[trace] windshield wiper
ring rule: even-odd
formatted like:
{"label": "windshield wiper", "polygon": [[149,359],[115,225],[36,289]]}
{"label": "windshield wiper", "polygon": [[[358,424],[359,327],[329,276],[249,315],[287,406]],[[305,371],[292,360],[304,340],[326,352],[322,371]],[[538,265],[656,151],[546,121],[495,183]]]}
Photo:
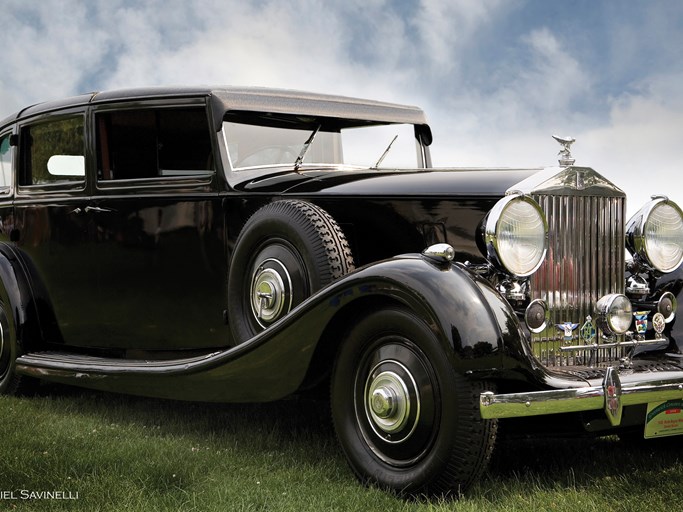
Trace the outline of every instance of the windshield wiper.
{"label": "windshield wiper", "polygon": [[374,166],[371,167],[371,169],[377,169],[389,152],[393,144],[396,140],[398,138],[398,134],[394,136],[394,137],[391,141]]}
{"label": "windshield wiper", "polygon": [[315,137],[320,129],[322,125],[318,125],[313,131],[305,142],[301,151],[294,163],[294,170],[297,171],[301,165],[306,154]]}

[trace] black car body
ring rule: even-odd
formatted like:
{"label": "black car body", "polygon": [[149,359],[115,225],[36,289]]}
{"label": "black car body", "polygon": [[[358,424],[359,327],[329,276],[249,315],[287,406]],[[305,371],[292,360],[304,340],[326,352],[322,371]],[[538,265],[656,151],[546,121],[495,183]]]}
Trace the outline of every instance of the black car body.
{"label": "black car body", "polygon": [[[0,392],[23,392],[36,378],[105,390],[177,399],[226,402],[271,401],[331,383],[331,408],[342,447],[358,477],[401,492],[439,492],[465,488],[478,478],[490,457],[500,419],[527,432],[548,427],[606,433],[643,429],[648,437],[683,433],[679,410],[683,396],[683,333],[676,323],[683,254],[683,222],[679,207],[664,197],[655,198],[626,223],[625,193],[590,168],[573,166],[566,139],[561,166],[543,169],[433,169],[429,152],[432,134],[419,108],[340,97],[256,88],[149,88],[97,93],[29,107],[0,122],[0,153],[4,183],[0,191]],[[400,129],[402,139],[365,137],[365,129]],[[362,164],[351,164],[347,141],[356,137]],[[412,154],[410,169],[386,162]],[[662,411],[675,422],[658,423]]]}

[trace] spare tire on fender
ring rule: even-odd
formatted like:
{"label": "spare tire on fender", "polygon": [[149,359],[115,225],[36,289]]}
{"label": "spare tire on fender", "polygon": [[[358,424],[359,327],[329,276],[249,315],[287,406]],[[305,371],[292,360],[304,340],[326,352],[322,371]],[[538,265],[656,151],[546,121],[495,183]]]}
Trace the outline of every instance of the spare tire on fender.
{"label": "spare tire on fender", "polygon": [[248,340],[280,319],[313,293],[355,268],[353,258],[347,241],[340,227],[324,209],[304,201],[287,199],[265,205],[249,218],[237,239],[230,266],[228,279],[228,318],[235,341],[239,343]]}

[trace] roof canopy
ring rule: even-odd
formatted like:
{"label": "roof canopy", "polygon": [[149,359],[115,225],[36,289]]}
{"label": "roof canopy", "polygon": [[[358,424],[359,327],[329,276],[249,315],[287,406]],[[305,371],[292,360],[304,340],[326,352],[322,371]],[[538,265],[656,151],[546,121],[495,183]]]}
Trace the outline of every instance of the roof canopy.
{"label": "roof canopy", "polygon": [[30,106],[5,119],[2,124],[18,119],[55,110],[82,105],[156,98],[178,98],[205,97],[209,98],[217,131],[222,123],[223,116],[228,110],[263,112],[297,115],[305,115],[373,121],[426,125],[427,121],[423,111],[417,107],[339,96],[288,90],[254,87],[149,87],[98,92]]}

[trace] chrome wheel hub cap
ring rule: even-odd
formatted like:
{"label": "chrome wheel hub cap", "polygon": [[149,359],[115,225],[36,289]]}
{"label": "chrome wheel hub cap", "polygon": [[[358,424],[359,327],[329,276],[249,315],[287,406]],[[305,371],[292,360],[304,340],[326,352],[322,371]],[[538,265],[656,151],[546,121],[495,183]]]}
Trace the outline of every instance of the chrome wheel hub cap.
{"label": "chrome wheel hub cap", "polygon": [[286,268],[279,260],[269,259],[262,262],[257,268],[252,278],[251,285],[251,306],[254,316],[263,327],[279,318],[283,312],[288,312],[291,306],[291,280]]}
{"label": "chrome wheel hub cap", "polygon": [[[392,371],[384,371],[367,381],[365,392],[365,410],[371,425],[375,432],[386,440],[390,441],[390,434],[399,431],[405,427],[412,408],[420,405],[412,403],[408,387],[401,376]],[[394,362],[401,366],[400,363]]]}
{"label": "chrome wheel hub cap", "polygon": [[391,388],[385,387],[374,390],[371,400],[371,409],[378,417],[384,419],[389,418],[396,412],[397,398],[395,393]]}

